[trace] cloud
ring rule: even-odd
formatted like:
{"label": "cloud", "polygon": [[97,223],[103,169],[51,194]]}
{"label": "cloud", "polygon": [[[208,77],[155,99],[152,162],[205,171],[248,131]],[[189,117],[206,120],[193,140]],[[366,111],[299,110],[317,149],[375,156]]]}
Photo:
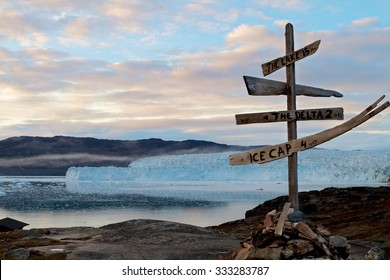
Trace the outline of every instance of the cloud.
{"label": "cloud", "polygon": [[364,18],[357,19],[353,21],[352,20],[351,26],[355,28],[359,28],[372,26],[377,25],[379,21],[377,17],[366,17]]}
{"label": "cloud", "polygon": [[131,162],[132,158],[128,156],[111,156],[99,155],[80,153],[75,153],[71,154],[56,154],[35,156],[31,157],[4,159],[0,159],[0,167],[8,167],[6,168],[15,167],[23,167],[25,168],[31,166],[35,168],[39,167],[46,168],[49,162],[52,168],[55,167],[62,168],[66,166],[75,162],[85,163],[86,162],[92,162],[97,163],[106,162],[104,163],[116,161],[115,162],[120,161],[126,163]]}
{"label": "cloud", "polygon": [[313,40],[322,39],[321,44],[317,54],[304,62],[311,68],[303,73],[305,80],[312,81],[321,80],[322,86],[329,85],[342,92],[347,93],[361,94],[367,97],[374,93],[381,94],[388,91],[388,85],[385,78],[387,70],[390,66],[390,60],[386,54],[390,43],[390,29],[386,28],[369,30],[344,30],[340,32],[312,32],[307,34],[303,37],[305,41],[309,42]]}
{"label": "cloud", "polygon": [[89,45],[89,38],[91,34],[91,29],[90,24],[88,20],[84,18],[76,18],[76,19],[68,23],[65,27],[63,31],[64,37],[59,39],[62,44],[71,45],[69,44],[83,45],[85,46]]}
{"label": "cloud", "polygon": [[48,1],[35,0],[30,2],[26,1],[10,3],[5,3],[4,8],[0,10],[0,15],[3,19],[0,23],[0,36],[3,36],[10,40],[17,42],[24,47],[42,47],[50,45],[54,45],[58,42],[67,46],[76,45],[87,46],[99,38],[116,37],[123,33],[146,33],[152,30],[149,24],[150,20],[154,20],[156,12],[162,13],[162,11],[167,9],[165,5],[147,1],[133,1],[129,2],[116,0],[98,1],[64,1],[60,0]]}
{"label": "cloud", "polygon": [[228,29],[231,23],[236,22],[240,16],[240,12],[236,9],[231,7],[227,7],[224,2],[212,1],[204,1],[202,2],[192,3],[188,3],[178,7],[177,11],[173,12],[172,15],[175,24],[180,26],[184,29],[189,29],[187,28],[195,29],[200,32],[215,34]]}
{"label": "cloud", "polygon": [[302,0],[258,0],[257,2],[262,6],[267,6],[273,8],[287,9],[289,10],[293,9],[294,10],[300,10],[305,7],[305,6]]}
{"label": "cloud", "polygon": [[274,20],[274,24],[279,28],[283,28],[284,29],[287,23],[288,25],[289,21],[285,19],[281,19],[283,20]]}
{"label": "cloud", "polygon": [[[228,33],[226,37],[226,41],[229,46],[240,45],[240,47],[245,47],[244,51],[248,52],[257,49],[269,48],[271,46],[275,46],[280,45],[282,40],[280,36],[278,36],[270,31],[266,26],[262,25],[251,26],[244,24],[237,27],[229,33]],[[255,40],[255,38],[261,38],[261,40]]]}
{"label": "cloud", "polygon": [[108,18],[110,22],[120,29],[126,31],[137,33],[144,32],[150,30],[146,24],[151,18],[154,12],[159,8],[164,9],[162,5],[157,3],[154,4],[148,1],[139,1],[137,0],[128,2],[119,0],[109,0],[102,5],[100,9],[100,13]]}
{"label": "cloud", "polygon": [[[40,10],[31,6],[18,9],[8,8],[8,22],[0,23],[0,36],[21,44],[15,48],[9,44],[0,49],[0,85],[3,91],[0,100],[4,112],[0,121],[2,136],[30,134],[39,135],[55,135],[62,134],[126,139],[141,132],[145,137],[194,138],[221,142],[255,144],[281,142],[285,141],[285,124],[235,126],[234,114],[286,109],[285,97],[248,97],[242,75],[261,76],[261,64],[284,54],[284,20],[265,16],[263,12],[252,17],[260,18],[264,24],[256,24],[240,21],[241,16],[248,13],[247,6],[225,8],[221,2],[213,1],[189,2],[179,5],[170,1],[157,4],[147,1],[102,1],[101,5],[93,5],[88,1],[40,1]],[[298,98],[298,108],[309,108],[320,101],[322,107],[345,107],[346,118],[351,117],[388,90],[387,75],[390,63],[387,53],[390,42],[390,28],[373,28],[376,24],[375,17],[352,22],[339,30],[296,31],[295,47],[299,48],[319,39],[323,40],[317,53],[295,64],[297,83],[337,90],[345,94],[343,99],[326,99]],[[378,135],[376,131],[388,131],[389,114],[385,112],[360,131]],[[299,133],[308,134],[334,126],[334,122],[301,124]],[[283,68],[266,78],[278,80],[286,80]],[[265,5],[276,7],[282,2],[260,1]],[[301,2],[291,1],[279,8],[291,7]],[[202,41],[187,41],[190,35]],[[39,39],[25,34],[35,34],[43,36]],[[32,16],[28,11],[41,11]],[[350,28],[359,25],[367,28]],[[11,23],[15,25],[15,29],[9,28]],[[209,43],[203,36],[213,41]]]}
{"label": "cloud", "polygon": [[48,41],[48,37],[45,33],[41,31],[40,27],[41,23],[32,18],[28,18],[24,17],[21,13],[16,10],[12,9],[3,9],[0,13],[2,19],[0,22],[0,36],[2,36],[9,40],[14,40],[20,43],[23,47],[38,46],[43,46]]}

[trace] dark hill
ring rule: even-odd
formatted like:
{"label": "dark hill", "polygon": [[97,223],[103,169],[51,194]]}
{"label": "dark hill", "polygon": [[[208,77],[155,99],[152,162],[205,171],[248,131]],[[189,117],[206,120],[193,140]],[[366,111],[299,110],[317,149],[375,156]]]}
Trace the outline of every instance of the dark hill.
{"label": "dark hill", "polygon": [[53,175],[64,176],[69,166],[115,166],[122,167],[127,166],[132,161],[136,159],[148,156],[166,155],[192,153],[201,153],[220,152],[232,150],[241,150],[249,147],[232,146],[206,141],[195,140],[177,141],[166,141],[156,138],[137,140],[113,140],[90,138],[83,138],[62,136],[48,137],[39,137],[22,136],[18,137],[13,137],[0,141],[0,175],[7,175],[11,176],[22,175]]}

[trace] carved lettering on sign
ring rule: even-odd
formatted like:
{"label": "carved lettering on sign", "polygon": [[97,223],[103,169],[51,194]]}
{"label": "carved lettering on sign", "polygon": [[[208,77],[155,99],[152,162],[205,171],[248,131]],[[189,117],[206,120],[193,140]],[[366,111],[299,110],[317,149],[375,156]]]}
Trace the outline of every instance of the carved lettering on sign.
{"label": "carved lettering on sign", "polygon": [[289,65],[294,62],[295,62],[315,53],[318,50],[321,40],[318,40],[304,47],[285,56],[281,57],[278,58],[266,63],[262,64],[262,67],[263,75],[266,76],[280,69],[285,66]]}
{"label": "carved lettering on sign", "polygon": [[277,122],[290,121],[297,120],[295,121],[318,120],[343,120],[344,116],[343,112],[343,108],[339,107],[334,108],[307,109],[292,111],[280,111],[259,113],[239,114],[235,116],[237,125],[250,124],[256,123]]}

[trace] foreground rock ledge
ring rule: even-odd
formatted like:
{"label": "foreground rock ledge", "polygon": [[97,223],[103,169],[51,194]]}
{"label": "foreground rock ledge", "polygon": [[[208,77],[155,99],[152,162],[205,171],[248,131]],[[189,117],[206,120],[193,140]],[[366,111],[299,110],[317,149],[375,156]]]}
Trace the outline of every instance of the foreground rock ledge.
{"label": "foreground rock ledge", "polygon": [[56,228],[21,230],[0,234],[0,259],[75,259],[79,260],[86,259],[118,260],[123,259],[151,259],[155,260],[174,259],[217,259],[219,255],[225,255],[230,248],[239,246],[239,240],[227,236],[205,228],[184,224],[165,221],[139,219],[141,220],[132,220],[120,223],[112,224],[98,228],[86,227]]}

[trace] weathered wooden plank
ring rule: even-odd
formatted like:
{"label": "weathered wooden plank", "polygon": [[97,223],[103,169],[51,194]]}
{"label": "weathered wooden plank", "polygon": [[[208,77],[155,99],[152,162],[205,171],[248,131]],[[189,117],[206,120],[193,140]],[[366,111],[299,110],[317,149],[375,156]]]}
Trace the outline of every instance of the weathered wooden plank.
{"label": "weathered wooden plank", "polygon": [[275,59],[266,63],[262,64],[262,71],[264,76],[266,76],[284,67],[302,59],[313,54],[318,50],[321,40],[318,40],[302,48],[290,53],[286,55]]}
{"label": "weathered wooden plank", "polygon": [[358,115],[340,125],[313,135],[308,136],[276,145],[269,146],[240,153],[232,154],[229,158],[230,164],[234,165],[251,164],[256,163],[261,164],[286,157],[296,152],[306,150],[312,148],[343,134],[367,121],[390,106],[390,102],[388,101],[383,104],[375,110],[373,110],[385,96],[383,96],[374,103],[368,107]]}
{"label": "weathered wooden plank", "polygon": [[[287,95],[287,84],[284,82],[254,77],[248,76],[244,76],[244,79],[248,93],[249,95],[262,96]],[[302,85],[296,84],[296,95],[301,95],[313,97],[344,97],[341,93],[336,91]]]}
{"label": "weathered wooden plank", "polygon": [[297,121],[320,120],[344,120],[343,108],[339,107],[335,107],[333,108],[328,108],[306,109],[297,110],[277,111],[269,112],[255,113],[239,114],[235,115],[237,125],[241,125],[257,123],[279,122],[290,121]]}
{"label": "weathered wooden plank", "polygon": [[290,202],[286,202],[283,208],[282,212],[279,217],[277,225],[275,229],[275,235],[280,236],[283,234],[283,230],[285,222],[287,218],[289,207],[290,209],[291,204]]}

